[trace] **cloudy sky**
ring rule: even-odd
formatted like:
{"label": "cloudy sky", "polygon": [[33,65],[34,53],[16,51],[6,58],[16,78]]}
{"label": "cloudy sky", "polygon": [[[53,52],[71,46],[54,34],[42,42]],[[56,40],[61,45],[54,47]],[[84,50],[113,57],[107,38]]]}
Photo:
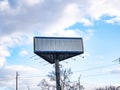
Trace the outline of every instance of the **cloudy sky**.
{"label": "cloudy sky", "polygon": [[[31,57],[35,55],[33,52],[33,36],[40,36],[63,37],[82,37],[84,42],[84,54],[61,62],[64,68],[71,68],[73,72],[72,80],[75,81],[81,74],[81,82],[87,90],[88,87],[92,87],[108,85],[119,85],[120,79],[119,80],[120,70],[120,66],[118,60],[115,60],[120,57],[119,52],[120,54],[120,43],[119,41],[120,35],[119,36],[120,31],[120,0],[0,0],[0,90],[15,90],[15,80],[16,70],[19,74],[19,88],[22,90],[26,90],[27,87],[29,87],[33,90],[38,90],[37,84],[39,83],[42,78],[46,78],[45,76],[52,70],[54,70],[53,66],[37,56]],[[36,60],[36,58],[40,58]]]}

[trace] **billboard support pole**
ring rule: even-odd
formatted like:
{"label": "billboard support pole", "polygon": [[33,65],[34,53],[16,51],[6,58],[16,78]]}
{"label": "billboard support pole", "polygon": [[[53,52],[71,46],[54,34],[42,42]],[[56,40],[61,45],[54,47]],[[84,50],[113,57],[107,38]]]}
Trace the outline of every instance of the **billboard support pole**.
{"label": "billboard support pole", "polygon": [[55,61],[55,67],[56,79],[56,90],[61,90],[60,81],[60,73],[59,60],[57,56],[57,59]]}
{"label": "billboard support pole", "polygon": [[59,61],[61,61],[75,56],[84,53],[83,46],[83,42],[82,38],[71,38],[55,37],[34,37],[34,53],[41,57],[47,61],[52,64],[55,63],[55,67],[56,81],[56,90],[60,90],[62,89],[60,83],[60,70]]}

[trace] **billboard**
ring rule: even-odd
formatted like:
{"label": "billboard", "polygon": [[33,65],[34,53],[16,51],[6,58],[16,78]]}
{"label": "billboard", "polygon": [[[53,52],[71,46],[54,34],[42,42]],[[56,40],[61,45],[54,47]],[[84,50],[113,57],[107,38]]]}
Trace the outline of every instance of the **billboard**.
{"label": "billboard", "polygon": [[34,53],[35,53],[40,56],[44,59],[47,59],[48,62],[51,62],[51,59],[53,64],[56,56],[56,54],[59,58],[57,59],[63,60],[79,54],[82,54],[84,52],[83,47],[83,42],[82,38],[70,38],[66,37],[68,38],[62,37],[34,37]]}

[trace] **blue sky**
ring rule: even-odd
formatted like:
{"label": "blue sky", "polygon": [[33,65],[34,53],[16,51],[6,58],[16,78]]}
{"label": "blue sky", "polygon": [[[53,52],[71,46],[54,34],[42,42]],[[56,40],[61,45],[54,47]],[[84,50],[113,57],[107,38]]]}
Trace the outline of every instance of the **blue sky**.
{"label": "blue sky", "polygon": [[[120,73],[120,65],[118,61],[111,62],[120,57],[119,52],[120,54],[120,44],[119,40],[120,36],[119,34],[120,32],[119,27],[120,29],[120,9],[119,0],[82,0],[84,1],[76,0],[36,0],[18,0],[20,1],[12,0],[0,0],[0,52],[0,90],[15,90],[15,77],[16,71],[19,72],[19,89],[26,90],[27,87],[29,87],[33,90],[40,90],[37,86],[41,79],[46,78],[45,76],[52,70],[54,70],[53,66],[37,56],[30,58],[35,55],[33,52],[33,36],[69,37],[82,37],[84,42],[84,54],[69,59],[64,61],[60,62],[64,68],[71,68],[73,72],[73,76],[71,78],[72,81],[75,81],[81,74],[81,84],[83,84],[86,90],[93,90],[92,88],[108,85],[114,85],[118,86],[120,81],[119,77]],[[39,58],[37,61],[33,59]]]}

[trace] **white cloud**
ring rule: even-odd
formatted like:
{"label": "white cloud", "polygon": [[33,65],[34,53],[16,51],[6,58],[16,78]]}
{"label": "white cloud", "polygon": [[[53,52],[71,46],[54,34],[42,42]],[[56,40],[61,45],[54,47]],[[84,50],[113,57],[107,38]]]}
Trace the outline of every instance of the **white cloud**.
{"label": "white cloud", "polygon": [[31,39],[29,37],[24,35],[25,34],[16,33],[12,33],[14,34],[7,35],[0,38],[0,42],[1,40],[0,45],[0,49],[1,53],[0,51],[0,57],[5,57],[10,56],[9,48],[15,47],[20,45],[27,44],[31,42],[29,39]]}
{"label": "white cloud", "polygon": [[[5,65],[7,61],[6,60],[7,57],[11,56],[9,49],[10,48],[16,47],[20,45],[24,45],[22,44],[26,45],[30,43],[31,43],[31,38],[22,34],[18,33],[13,33],[13,34],[1,37],[0,40],[1,41],[0,44],[0,52],[1,50],[0,55],[0,68],[1,68]],[[26,51],[22,51],[21,54],[22,56],[24,54],[25,55],[28,53]]]}
{"label": "white cloud", "polygon": [[17,44],[20,44],[19,40],[20,41],[21,40],[21,36],[18,34],[13,34],[11,35],[2,37],[0,40],[1,40],[0,44],[5,46],[6,47],[13,47]]}
{"label": "white cloud", "polygon": [[[90,21],[82,16],[81,12],[78,5],[76,4],[78,3],[71,3],[67,5],[66,5],[63,11],[62,13],[61,11],[61,17],[59,17],[59,19],[55,22],[47,26],[49,27],[45,28],[45,32],[46,30],[45,35],[48,36],[56,36],[54,35],[59,36],[75,36],[79,37],[77,36],[82,36],[83,33],[81,33],[81,30],[64,30],[67,28],[73,25],[77,22],[83,23],[85,25],[92,25]],[[87,30],[87,33],[90,34],[91,34],[93,30]]]}
{"label": "white cloud", "polygon": [[85,36],[83,36],[85,40],[91,39],[89,38],[91,37],[94,35],[94,31],[96,30],[88,29],[84,35]]}
{"label": "white cloud", "polygon": [[[55,31],[57,32],[62,31],[66,28],[76,23],[77,22],[83,23],[85,25],[91,25],[91,21],[90,23],[89,19],[85,18],[82,13],[84,13],[80,10],[79,5],[79,4],[75,2],[69,2],[51,1],[53,2],[45,1],[40,6],[38,5],[32,7],[26,6],[24,6],[24,4],[21,6],[22,3],[22,2],[19,1],[20,4],[16,4],[19,5],[16,7],[21,9],[18,9],[14,8],[14,11],[19,13],[16,14],[14,13],[13,12],[12,6],[11,8],[9,4],[9,6],[12,10],[11,11],[12,15],[10,14],[5,14],[0,16],[4,18],[1,18],[2,22],[0,26],[0,32],[4,34],[0,34],[2,35],[15,32],[26,32],[26,31],[30,32],[34,29],[40,31],[40,34],[44,34],[49,35],[48,30],[51,34],[53,29],[55,33]],[[32,0],[28,3],[32,2],[36,2]],[[23,0],[26,2],[27,2],[27,0]],[[52,7],[51,4],[54,4]],[[0,13],[4,13],[4,10],[3,12]],[[57,6],[56,7],[56,8],[53,7]],[[3,31],[5,32],[2,32]]]}
{"label": "white cloud", "polygon": [[0,57],[0,67],[1,69],[4,65],[6,61],[4,57]]}
{"label": "white cloud", "polygon": [[8,50],[5,46],[1,45],[0,48],[0,52],[1,50],[0,54],[1,58],[3,56],[10,56],[10,54]]}
{"label": "white cloud", "polygon": [[35,5],[43,2],[43,0],[23,0],[23,2],[30,6],[34,6]]}
{"label": "white cloud", "polygon": [[5,65],[4,66],[0,72],[1,72],[1,74],[0,79],[3,75],[4,78],[2,79],[7,78],[14,78],[15,73],[18,72],[20,73],[18,74],[21,74],[23,76],[29,75],[27,76],[35,74],[36,73],[37,74],[41,72],[37,69],[29,66],[17,65],[6,65],[8,64]]}
{"label": "white cloud", "polygon": [[19,54],[20,56],[24,56],[28,55],[28,52],[26,50],[22,50]]}
{"label": "white cloud", "polygon": [[[40,73],[41,72],[37,69],[32,67],[20,65],[6,65],[1,69],[0,74],[1,72],[0,78],[1,82],[0,83],[0,88],[1,86],[4,87],[4,86],[7,87],[5,86],[10,87],[15,87],[15,83],[16,71],[19,73],[18,80],[19,78],[19,86],[20,84],[19,88],[23,88],[21,87],[23,86],[27,83],[29,85],[31,85],[36,84],[37,87],[37,84],[35,83],[38,83],[41,79],[42,78],[37,79],[39,78],[28,78],[32,75],[39,75]],[[24,89],[26,87],[25,85]]]}
{"label": "white cloud", "polygon": [[107,72],[110,72],[112,74],[120,74],[120,68],[116,68],[118,69],[112,69]]}
{"label": "white cloud", "polygon": [[13,90],[15,89],[16,75],[16,71],[18,72],[19,76],[18,75],[18,80],[19,84],[17,85],[19,85],[19,89],[24,90],[25,90],[29,85],[30,89],[37,90],[37,84],[40,82],[41,78],[42,77],[32,77],[35,75],[40,75],[40,71],[37,69],[32,67],[20,65],[7,65],[3,67],[0,72],[0,87],[12,88],[11,89],[13,88]]}
{"label": "white cloud", "polygon": [[105,21],[105,22],[113,24],[119,22],[120,24],[120,17],[116,17],[111,19]]}
{"label": "white cloud", "polygon": [[9,4],[7,0],[2,0],[4,1],[0,2],[0,11],[4,11],[9,9]]}
{"label": "white cloud", "polygon": [[1,45],[0,46],[0,68],[2,68],[6,61],[5,57],[11,56],[10,55],[10,54],[8,50],[5,46]]}
{"label": "white cloud", "polygon": [[[90,14],[88,16],[94,20],[100,20],[101,17],[105,15],[112,17],[113,16],[118,17],[116,18],[120,17],[120,13],[119,15],[120,12],[119,10],[120,8],[120,7],[118,3],[119,3],[119,0],[113,0],[115,1],[109,0],[111,1],[106,0],[102,0],[98,2],[97,0],[96,1],[94,0],[90,0],[92,1],[90,5],[87,9],[87,14]],[[118,21],[120,21],[119,19]]]}
{"label": "white cloud", "polygon": [[97,55],[96,58],[99,59],[104,59],[104,56],[100,55]]}
{"label": "white cloud", "polygon": [[23,74],[25,73],[28,74],[39,73],[39,70],[35,68],[27,66],[19,65],[9,65],[5,67],[5,69],[11,72],[16,72],[17,71]]}
{"label": "white cloud", "polygon": [[[1,54],[3,55],[4,54],[4,52],[7,52],[7,56],[9,56],[9,53],[7,51],[9,50],[8,48],[16,47],[17,46],[25,44],[24,45],[30,44],[32,42],[33,37],[31,37],[32,35],[29,33],[29,35],[26,34],[23,34],[23,33],[12,33],[13,34],[5,35],[5,36],[3,36],[0,39],[1,42],[0,42],[0,48],[3,51],[0,53],[0,56]],[[3,49],[5,49],[3,50]],[[29,36],[30,35],[30,36]],[[3,53],[3,54],[2,54]]]}
{"label": "white cloud", "polygon": [[103,72],[113,74],[120,74],[120,68],[115,68],[113,69],[108,69],[103,71]]}
{"label": "white cloud", "polygon": [[[45,34],[48,35],[52,36],[53,35],[58,34],[63,35],[61,34],[66,34],[66,35],[70,33],[70,35],[74,33],[75,32],[71,30],[69,31],[70,30],[66,31],[64,29],[76,23],[77,19],[77,16],[79,16],[79,12],[78,14],[79,11],[77,7],[77,4],[73,4],[75,3],[68,5],[64,8],[63,12],[61,12],[61,16],[59,17],[57,21],[49,25],[46,29],[46,30]],[[49,31],[50,32],[47,31],[48,29]]]}
{"label": "white cloud", "polygon": [[[1,3],[1,7],[9,7],[8,11],[10,12],[11,9],[12,16],[11,14],[4,14],[3,16],[4,11],[1,11],[0,18],[2,22],[1,24],[0,22],[0,31],[1,35],[8,34],[15,32],[22,32],[26,33],[31,32],[39,32],[39,35],[45,35],[52,36],[59,32],[61,33],[60,35],[67,33],[73,34],[74,36],[74,29],[73,31],[71,30],[65,31],[66,28],[78,22],[86,26],[93,25],[95,20],[99,20],[101,17],[105,15],[110,16],[114,16],[118,19],[113,20],[111,19],[108,21],[106,22],[116,22],[120,21],[118,18],[119,16],[120,18],[119,11],[120,13],[119,8],[120,8],[118,4],[119,0],[109,1],[109,2],[106,0],[102,0],[98,2],[97,0],[96,1],[92,0],[88,1],[88,0],[83,1],[75,0],[66,1],[62,1],[56,0],[58,1],[52,0],[51,2],[42,0],[26,0],[16,1],[18,2],[13,4],[16,4],[16,8],[12,8],[12,4],[6,0],[4,0],[0,2]],[[4,5],[2,5],[2,3],[7,3]],[[13,11],[17,12],[17,14],[15,13],[13,13]],[[28,6],[25,6],[25,4],[28,4]],[[32,4],[32,8],[31,6]]]}

